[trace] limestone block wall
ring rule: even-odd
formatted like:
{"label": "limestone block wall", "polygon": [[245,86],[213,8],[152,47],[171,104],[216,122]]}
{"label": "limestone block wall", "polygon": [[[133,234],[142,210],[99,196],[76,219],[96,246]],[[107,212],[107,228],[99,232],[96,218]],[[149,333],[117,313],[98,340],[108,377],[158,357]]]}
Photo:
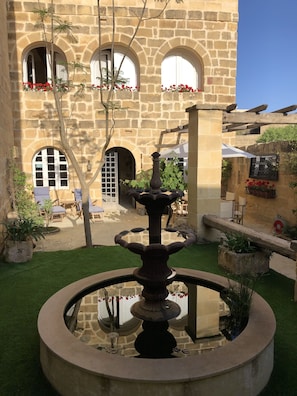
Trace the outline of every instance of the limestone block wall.
{"label": "limestone block wall", "polygon": [[243,158],[236,158],[232,159],[232,173],[231,177],[228,181],[228,191],[235,192],[237,199],[239,195],[247,198],[247,205],[245,215],[246,218],[254,222],[257,220],[272,227],[277,216],[280,216],[284,219],[291,225],[296,225],[296,218],[292,211],[297,208],[297,197],[293,190],[289,187],[290,182],[296,181],[296,177],[289,174],[287,165],[288,159],[288,142],[273,142],[266,144],[256,144],[246,147],[247,151],[259,156],[275,154],[279,154],[279,167],[278,171],[279,177],[277,181],[270,182],[275,185],[276,193],[276,198],[270,199],[255,196],[247,194],[245,189],[246,181],[249,177],[250,160]]}
{"label": "limestone block wall", "polygon": [[13,139],[12,116],[10,85],[8,58],[8,40],[6,20],[6,2],[2,1],[0,4],[0,106],[1,110],[0,119],[0,134],[1,138],[0,151],[0,203],[1,201],[0,210],[0,221],[5,219],[7,212],[11,209],[10,204],[8,188],[9,184],[9,176],[8,159],[11,158],[13,149]]}
{"label": "limestone block wall", "polygon": [[[158,13],[163,2],[148,1],[147,19],[142,23],[138,33],[131,45],[131,52],[135,59],[138,70],[139,86],[136,92],[121,91],[115,92],[113,100],[119,108],[114,114],[115,126],[113,135],[108,147],[123,147],[130,151],[135,159],[137,171],[151,166],[150,154],[159,149],[160,131],[187,123],[188,119],[185,109],[195,104],[212,103],[227,105],[235,101],[238,9],[238,0],[222,1],[198,1],[190,0],[180,4],[172,0],[165,12],[158,18],[150,19]],[[63,95],[64,114],[68,119],[67,123],[70,142],[80,162],[85,165],[89,159],[95,164],[100,158],[101,149],[105,139],[104,116],[98,90],[92,88],[89,70],[91,58],[98,48],[97,5],[96,0],[88,0],[83,5],[77,0],[68,1],[54,0],[55,13],[63,19],[69,20],[76,27],[73,31],[78,42],[72,43],[62,35],[57,38],[56,44],[64,53],[68,62],[79,61],[86,66],[86,73],[82,72],[76,75],[76,81],[84,84],[85,88],[82,96],[74,98],[74,89]],[[9,66],[11,71],[14,118],[15,144],[20,148],[20,161],[28,174],[32,174],[32,158],[37,151],[50,145],[61,149],[53,97],[51,92],[32,92],[23,90],[23,76],[22,63],[25,53],[34,43],[43,41],[43,33],[36,25],[36,15],[31,11],[39,5],[35,2],[15,1],[9,3],[8,21],[9,39]],[[175,48],[181,48],[190,52],[201,66],[200,75],[200,92],[161,92],[161,63],[168,52]],[[135,15],[139,11],[140,1],[127,1],[124,7],[121,1],[116,1],[116,19],[115,42],[126,48],[137,23]],[[102,45],[109,45],[112,40],[112,12],[109,1],[101,1],[102,21]],[[175,143],[171,135],[166,138],[163,144]],[[72,189],[76,183],[75,174],[71,174]],[[50,3],[45,1],[42,6],[48,7]]]}

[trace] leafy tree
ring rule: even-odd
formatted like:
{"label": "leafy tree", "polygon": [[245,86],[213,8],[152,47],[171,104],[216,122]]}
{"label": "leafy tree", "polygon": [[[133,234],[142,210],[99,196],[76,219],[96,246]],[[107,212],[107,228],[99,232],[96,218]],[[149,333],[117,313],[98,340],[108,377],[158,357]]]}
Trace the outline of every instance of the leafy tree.
{"label": "leafy tree", "polygon": [[266,130],[257,140],[257,143],[266,143],[278,141],[297,141],[297,125],[287,125],[289,126],[279,127],[271,127]]}
{"label": "leafy tree", "polygon": [[168,190],[179,190],[183,191],[187,189],[187,185],[185,181],[183,172],[179,164],[179,162],[178,158],[173,158],[175,159],[166,160],[162,160],[160,164],[161,171],[161,175],[162,187],[166,188]]}
{"label": "leafy tree", "polygon": [[[177,158],[168,160],[162,159],[160,162],[160,176],[163,188],[169,191],[174,190],[179,190],[183,191],[187,189],[187,185],[185,181],[183,172],[180,166]],[[132,188],[143,190],[149,189],[153,171],[149,168],[148,170],[142,171],[137,174],[135,180],[123,180],[122,183]]]}
{"label": "leafy tree", "polygon": [[[114,94],[118,83],[122,81],[121,68],[125,58],[137,34],[142,23],[146,20],[159,18],[168,6],[171,0],[159,0],[163,5],[160,10],[156,10],[156,14],[152,16],[147,16],[148,0],[142,0],[136,15],[136,23],[133,29],[130,40],[126,48],[126,52],[123,57],[118,69],[113,69],[110,75],[102,66],[99,61],[100,79],[100,83],[108,82],[107,91],[105,86],[102,90],[102,83],[100,86],[100,101],[104,113],[105,125],[105,139],[100,146],[94,148],[96,152],[92,153],[93,157],[98,158],[97,165],[92,177],[87,181],[81,165],[76,155],[69,135],[68,126],[72,113],[66,118],[63,107],[63,97],[74,87],[76,91],[73,97],[74,101],[83,94],[85,87],[84,83],[75,84],[68,82],[64,82],[60,80],[52,79],[52,87],[51,91],[53,94],[59,127],[60,142],[78,177],[82,191],[82,205],[86,243],[87,247],[92,247],[92,239],[89,218],[89,189],[100,173],[105,161],[105,153],[113,135],[115,124],[115,110],[120,108],[114,101]],[[71,23],[63,20],[55,14],[53,0],[51,0],[51,6],[47,9],[38,9],[34,11],[38,17],[38,26],[42,29],[46,45],[51,55],[51,59],[54,60],[54,48],[57,37],[62,34],[66,36],[71,42],[75,42],[75,38],[73,32],[74,28]],[[100,3],[100,0],[97,0],[98,24],[98,50],[101,51],[103,29],[101,23],[102,19]],[[112,31],[111,58],[113,58],[115,44],[114,40],[116,29],[115,5],[113,0],[111,1],[112,13]],[[72,66],[74,77],[77,70],[84,71],[86,68],[78,62],[74,62],[68,66]],[[51,69],[51,75],[55,77],[54,64],[52,60],[50,65]],[[175,0],[176,3],[181,3],[183,0]],[[85,139],[90,140],[89,136]]]}
{"label": "leafy tree", "polygon": [[27,181],[27,175],[12,163],[10,166],[10,170],[12,175],[12,184],[10,187],[10,192],[13,209],[17,212],[20,218],[32,221],[37,226],[43,225],[43,219],[40,214],[38,206],[32,199],[32,187]]}

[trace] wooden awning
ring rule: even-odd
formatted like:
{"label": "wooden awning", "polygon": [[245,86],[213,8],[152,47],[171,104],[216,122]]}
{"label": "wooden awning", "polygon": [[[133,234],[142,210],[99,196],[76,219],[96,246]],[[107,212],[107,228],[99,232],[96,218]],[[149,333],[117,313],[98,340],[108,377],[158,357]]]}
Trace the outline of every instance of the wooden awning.
{"label": "wooden awning", "polygon": [[244,111],[235,111],[237,106],[236,104],[232,104],[227,106],[226,110],[223,115],[223,132],[235,131],[250,130],[266,125],[273,124],[297,124],[297,113],[288,114],[297,109],[297,105],[293,105],[285,107],[275,111],[267,113],[262,113],[267,109],[268,105],[264,104],[258,106],[248,110]]}
{"label": "wooden awning", "polygon": [[[230,104],[223,112],[223,117],[222,132],[241,131],[245,131],[247,135],[252,130],[265,125],[278,124],[297,124],[297,112],[293,113],[297,108],[297,104],[288,106],[272,112],[264,112],[268,106],[266,103],[247,110],[239,111],[237,110],[237,104]],[[181,135],[188,132],[188,124],[182,125],[175,128],[163,130],[160,136],[160,144],[157,145],[158,148],[168,148],[173,147],[180,142]],[[169,133],[176,133],[178,134],[176,143],[172,144],[162,144],[164,135]]]}

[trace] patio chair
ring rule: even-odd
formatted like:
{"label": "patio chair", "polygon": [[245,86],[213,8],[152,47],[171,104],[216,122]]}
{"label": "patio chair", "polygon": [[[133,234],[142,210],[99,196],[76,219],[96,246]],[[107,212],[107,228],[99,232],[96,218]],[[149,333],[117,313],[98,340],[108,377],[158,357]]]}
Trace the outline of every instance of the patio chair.
{"label": "patio chair", "polygon": [[[99,220],[103,220],[104,213],[104,209],[94,204],[97,201],[91,201],[90,197],[89,199],[89,210],[90,218],[94,221]],[[76,210],[79,217],[83,216],[82,215],[82,193],[81,189],[74,189],[73,194],[74,192],[75,204]]]}
{"label": "patio chair", "polygon": [[42,215],[46,215],[45,205],[46,201],[51,201],[53,206],[52,206],[49,220],[54,221],[62,221],[66,214],[66,209],[60,205],[58,199],[52,201],[50,196],[49,187],[35,187],[34,190],[34,197],[35,201],[39,206],[40,212]]}
{"label": "patio chair", "polygon": [[221,215],[222,217],[227,219],[230,221],[234,221],[235,201],[235,194],[236,193],[227,191],[226,193],[225,200],[224,199],[221,203]]}
{"label": "patio chair", "polygon": [[181,202],[176,202],[176,214],[179,216],[188,216],[188,204],[187,202],[182,200]]}
{"label": "patio chair", "polygon": [[234,206],[233,221],[239,224],[243,224],[243,221],[246,204],[246,198],[244,197],[239,196],[238,202],[236,202]]}
{"label": "patio chair", "polygon": [[175,223],[178,217],[187,217],[188,215],[188,202],[182,200],[181,202],[177,202],[177,201],[172,203],[168,211],[168,221],[167,219],[166,227],[174,226]]}
{"label": "patio chair", "polygon": [[235,199],[235,193],[227,191],[226,194],[226,201],[234,201]]}

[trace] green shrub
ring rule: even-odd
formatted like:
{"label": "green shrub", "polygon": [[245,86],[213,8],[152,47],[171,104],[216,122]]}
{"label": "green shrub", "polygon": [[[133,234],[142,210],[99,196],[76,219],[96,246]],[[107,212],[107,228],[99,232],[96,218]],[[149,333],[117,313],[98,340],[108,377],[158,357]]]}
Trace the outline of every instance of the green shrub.
{"label": "green shrub", "polygon": [[228,160],[224,159],[222,161],[222,178],[223,180],[227,180],[231,175],[232,171],[232,162]]}
{"label": "green shrub", "polygon": [[278,141],[297,141],[297,125],[287,125],[289,126],[281,127],[271,127],[266,130],[259,138],[256,142],[259,143],[266,143]]}
{"label": "green shrub", "polygon": [[161,160],[160,165],[161,175],[162,187],[170,191],[173,190],[179,190],[183,191],[187,189],[187,185],[184,179],[183,172],[179,164],[179,159],[177,158],[167,160]]}
{"label": "green shrub", "polygon": [[13,205],[18,214],[19,217],[23,219],[32,219],[35,225],[39,226],[43,225],[43,219],[40,213],[38,205],[33,200],[32,190],[32,186],[27,183],[27,178],[25,173],[23,172],[13,164],[11,167],[12,172],[13,184],[13,188],[12,197]]}
{"label": "green shrub", "polygon": [[229,286],[221,292],[221,298],[225,301],[228,306],[230,310],[230,315],[228,318],[226,325],[226,330],[227,334],[225,334],[228,339],[234,339],[239,335],[246,325],[248,321],[250,310],[252,298],[257,278],[251,275],[242,275],[237,277],[233,280],[228,279]]}
{"label": "green shrub", "polygon": [[4,223],[5,231],[5,239],[9,240],[18,241],[26,241],[31,239],[37,241],[44,237],[42,230],[42,227],[38,226],[33,219],[21,218],[11,222]]}
{"label": "green shrub", "polygon": [[228,247],[228,249],[236,253],[250,253],[255,251],[256,250],[256,246],[252,244],[250,240],[243,235],[239,233],[227,233],[225,234],[226,238],[223,243],[224,246]]}
{"label": "green shrub", "polygon": [[[183,191],[187,189],[187,185],[184,179],[183,173],[179,165],[179,160],[177,159],[163,160],[163,158],[160,162],[160,176],[162,184],[162,188],[169,190],[179,190]],[[127,186],[136,189],[145,190],[150,188],[150,183],[152,176],[152,169],[147,170],[143,170],[137,174],[135,180],[123,180],[122,183]]]}

